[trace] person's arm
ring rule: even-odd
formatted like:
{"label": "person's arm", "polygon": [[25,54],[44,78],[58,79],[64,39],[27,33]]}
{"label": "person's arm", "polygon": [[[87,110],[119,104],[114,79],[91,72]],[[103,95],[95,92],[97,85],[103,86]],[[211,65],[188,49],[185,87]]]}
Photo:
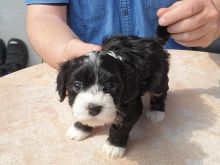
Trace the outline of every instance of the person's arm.
{"label": "person's arm", "polygon": [[182,45],[189,47],[206,47],[210,45],[213,41],[220,37],[220,0],[181,0],[183,1],[178,1],[168,8],[163,8],[158,11],[159,20],[159,24],[163,26],[168,26],[168,30],[171,34],[171,36],[174,40]]}
{"label": "person's arm", "polygon": [[39,55],[43,60],[54,68],[58,68],[60,63],[66,61],[68,58],[80,56],[91,51],[98,50],[102,50],[100,46],[92,44],[88,44],[81,41],[80,40],[69,27],[67,24],[67,6],[41,5],[28,5],[27,18],[27,30],[29,39],[33,47]]}

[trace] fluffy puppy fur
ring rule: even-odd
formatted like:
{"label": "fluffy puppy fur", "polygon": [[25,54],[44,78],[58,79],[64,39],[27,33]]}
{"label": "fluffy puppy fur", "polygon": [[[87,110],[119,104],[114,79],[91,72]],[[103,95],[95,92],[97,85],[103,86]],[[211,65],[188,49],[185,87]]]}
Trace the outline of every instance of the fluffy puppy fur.
{"label": "fluffy puppy fur", "polygon": [[69,99],[69,104],[72,108],[73,114],[77,121],[67,130],[67,136],[72,139],[81,140],[88,137],[94,127],[106,124],[111,124],[109,132],[109,136],[103,147],[103,151],[109,156],[113,158],[121,158],[124,154],[131,129],[141,115],[143,106],[140,97],[149,91],[150,97],[150,111],[146,113],[147,117],[153,121],[160,121],[164,119],[165,104],[168,88],[168,75],[169,65],[168,61],[169,57],[168,51],[164,50],[163,46],[169,37],[166,27],[159,26],[157,30],[157,37],[150,39],[133,36],[114,36],[104,40],[102,46],[103,50],[99,52],[92,52],[80,57],[69,60],[61,65],[57,79],[57,89],[60,97],[60,101],[64,100],[67,94]]}

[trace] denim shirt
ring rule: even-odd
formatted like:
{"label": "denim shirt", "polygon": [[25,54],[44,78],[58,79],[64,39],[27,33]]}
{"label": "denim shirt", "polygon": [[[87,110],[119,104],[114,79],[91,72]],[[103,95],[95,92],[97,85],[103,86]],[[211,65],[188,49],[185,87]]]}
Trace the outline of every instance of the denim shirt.
{"label": "denim shirt", "polygon": [[[172,5],[177,0],[26,0],[26,4],[52,4],[59,5],[68,4],[68,23],[72,30],[84,41],[90,43],[97,44],[101,44],[104,37],[114,35],[135,35],[141,37],[151,37],[155,36],[156,29],[158,24],[157,10],[162,7],[167,7]],[[178,44],[172,39],[167,42],[166,48],[179,49],[186,49],[186,48]]]}

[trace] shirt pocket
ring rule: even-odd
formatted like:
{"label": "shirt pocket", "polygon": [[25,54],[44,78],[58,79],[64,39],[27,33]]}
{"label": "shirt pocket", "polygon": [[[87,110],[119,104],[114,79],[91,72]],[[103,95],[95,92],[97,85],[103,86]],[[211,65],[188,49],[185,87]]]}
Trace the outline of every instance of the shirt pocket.
{"label": "shirt pocket", "polygon": [[104,8],[104,0],[71,0],[70,5],[70,9],[74,15],[76,17],[82,22],[80,23],[86,24],[94,22],[99,20],[103,18],[105,13]]}

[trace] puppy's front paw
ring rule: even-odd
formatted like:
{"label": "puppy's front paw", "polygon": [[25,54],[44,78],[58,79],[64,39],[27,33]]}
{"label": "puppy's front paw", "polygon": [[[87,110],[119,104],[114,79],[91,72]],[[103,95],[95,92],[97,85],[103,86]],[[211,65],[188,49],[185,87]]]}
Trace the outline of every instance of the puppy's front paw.
{"label": "puppy's front paw", "polygon": [[90,135],[91,132],[85,131],[82,130],[78,128],[73,125],[71,126],[67,129],[66,136],[68,138],[74,140],[82,140],[86,138],[86,137]]}
{"label": "puppy's front paw", "polygon": [[115,159],[120,158],[122,158],[125,152],[126,148],[120,147],[115,146],[111,144],[107,141],[106,141],[102,148],[102,151],[111,158]]}
{"label": "puppy's front paw", "polygon": [[164,119],[165,115],[165,112],[157,111],[147,111],[145,114],[147,118],[148,119],[153,122],[160,122]]}

